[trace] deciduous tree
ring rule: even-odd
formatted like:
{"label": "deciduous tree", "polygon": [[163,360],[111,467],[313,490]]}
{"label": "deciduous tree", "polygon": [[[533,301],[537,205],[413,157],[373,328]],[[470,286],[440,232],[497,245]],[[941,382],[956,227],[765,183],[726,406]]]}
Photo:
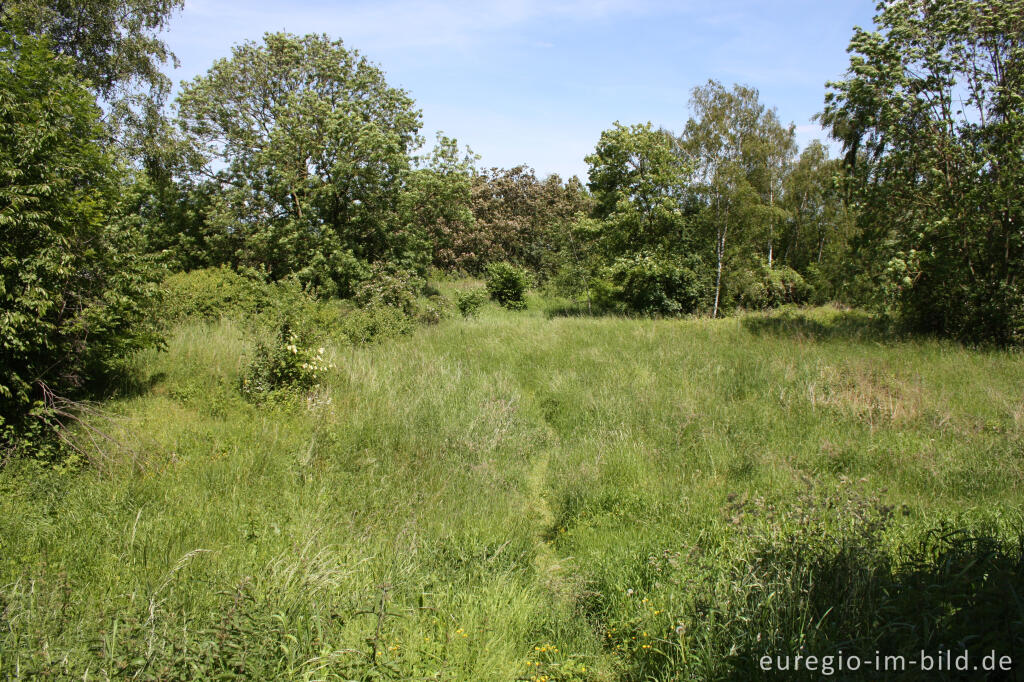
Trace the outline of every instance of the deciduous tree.
{"label": "deciduous tree", "polygon": [[608,256],[613,258],[646,250],[681,250],[688,239],[683,211],[684,190],[689,180],[691,168],[680,152],[677,139],[669,131],[654,128],[650,123],[628,126],[617,123],[612,128],[603,132],[593,154],[586,157],[589,167],[589,186],[595,201],[595,215],[603,224],[602,242]]}
{"label": "deciduous tree", "polygon": [[862,236],[860,255],[886,300],[913,328],[974,340],[989,339],[1001,343],[1024,342],[1024,198],[1019,190],[1024,184],[1024,4],[1019,0],[898,0],[878,3],[875,30],[855,29],[850,45],[850,67],[845,79],[830,84],[822,120],[834,137],[843,143],[855,193]]}
{"label": "deciduous tree", "polygon": [[177,103],[181,124],[209,158],[208,174],[215,176],[221,190],[212,214],[216,228],[233,244],[234,263],[265,272],[273,280],[295,274],[309,287],[328,295],[349,295],[371,262],[386,261],[406,268],[423,269],[429,261],[429,246],[424,235],[401,222],[400,201],[410,169],[410,152],[419,145],[420,113],[406,92],[388,85],[381,70],[341,42],[317,35],[298,36],[268,33],[261,44],[248,42],[234,48],[231,57],[217,61],[208,73],[185,84]]}
{"label": "deciduous tree", "polygon": [[109,144],[93,94],[78,80],[72,60],[53,55],[45,39],[0,33],[0,302],[0,440],[5,448],[34,423],[25,418],[51,415],[45,400],[55,394],[72,398],[93,380],[101,378],[128,354],[157,340],[147,316],[147,304],[153,297],[152,273],[136,255],[130,222],[124,218],[119,200],[123,187],[123,172]]}

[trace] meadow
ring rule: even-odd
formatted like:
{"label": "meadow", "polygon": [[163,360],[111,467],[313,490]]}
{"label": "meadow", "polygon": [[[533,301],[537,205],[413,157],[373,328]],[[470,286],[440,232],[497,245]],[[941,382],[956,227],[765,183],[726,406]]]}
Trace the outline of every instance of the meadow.
{"label": "meadow", "polygon": [[762,655],[898,654],[956,646],[1024,658],[1024,457],[1024,365],[1019,354],[890,335],[863,312],[826,307],[710,319],[601,318],[563,314],[554,302],[532,295],[523,313],[487,304],[475,318],[457,317],[373,344],[355,344],[329,336],[320,341],[332,366],[320,387],[298,399],[252,404],[237,389],[256,337],[242,320],[187,320],[172,327],[166,351],[145,351],[134,360],[135,383],[85,416],[78,430],[85,466],[13,460],[0,471],[0,677],[11,679],[589,680],[796,679],[759,668]]}

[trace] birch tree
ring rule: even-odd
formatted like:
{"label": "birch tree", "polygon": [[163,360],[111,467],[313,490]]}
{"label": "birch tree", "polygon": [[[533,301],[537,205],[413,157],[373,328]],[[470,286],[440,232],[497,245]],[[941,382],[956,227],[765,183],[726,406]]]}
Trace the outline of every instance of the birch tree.
{"label": "birch tree", "polygon": [[717,317],[722,304],[723,276],[729,264],[731,242],[747,240],[769,223],[770,207],[762,202],[762,185],[768,176],[764,138],[766,110],[759,102],[757,89],[737,85],[728,91],[717,81],[709,81],[706,85],[693,90],[691,101],[693,116],[687,123],[682,138],[682,145],[696,168],[695,190],[703,207],[703,223],[711,232],[714,243],[715,277],[712,317]]}

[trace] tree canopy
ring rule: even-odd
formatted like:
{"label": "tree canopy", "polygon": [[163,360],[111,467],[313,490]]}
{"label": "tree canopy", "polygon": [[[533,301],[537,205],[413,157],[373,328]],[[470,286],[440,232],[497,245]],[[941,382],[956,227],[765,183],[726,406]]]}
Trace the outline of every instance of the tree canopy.
{"label": "tree canopy", "polygon": [[715,287],[712,315],[716,317],[722,302],[722,289],[730,263],[739,258],[749,262],[762,253],[771,269],[778,226],[786,216],[781,207],[781,193],[785,175],[795,148],[793,126],[784,127],[774,111],[761,104],[757,89],[738,85],[729,90],[716,81],[709,81],[706,85],[693,89],[691,100],[692,118],[688,121],[682,136],[682,145],[696,167],[696,180],[693,187],[700,209],[698,222],[714,243]]}
{"label": "tree canopy", "polygon": [[683,192],[688,183],[691,168],[680,152],[678,141],[669,131],[654,128],[650,123],[628,126],[617,123],[602,133],[595,150],[586,160],[590,166],[589,186],[595,197],[595,217],[606,222],[604,238],[611,253],[661,248],[667,243],[685,241],[687,237],[681,209]]}
{"label": "tree canopy", "polygon": [[261,45],[250,41],[234,48],[230,58],[218,60],[207,73],[184,85],[176,106],[182,127],[207,158],[206,174],[214,177],[220,189],[212,215],[215,228],[230,244],[234,264],[265,272],[272,280],[294,275],[327,295],[347,295],[372,261],[385,260],[407,267],[423,268],[430,254],[424,235],[399,224],[401,193],[410,171],[410,154],[419,144],[420,113],[407,93],[387,85],[382,71],[344,43],[313,34],[301,37],[280,33],[266,35]]}
{"label": "tree canopy", "polygon": [[111,99],[139,85],[165,90],[170,83],[162,68],[174,58],[158,35],[166,27],[174,11],[184,6],[184,0],[3,0],[0,4],[0,28],[9,32],[17,31],[46,37],[53,52],[68,58],[75,72],[86,81],[104,98]]}

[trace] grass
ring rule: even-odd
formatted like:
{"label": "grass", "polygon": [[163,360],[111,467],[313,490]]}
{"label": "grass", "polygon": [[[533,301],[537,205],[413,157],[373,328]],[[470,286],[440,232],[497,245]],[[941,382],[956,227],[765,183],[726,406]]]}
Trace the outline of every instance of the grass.
{"label": "grass", "polygon": [[325,344],[336,369],[309,399],[255,406],[243,400],[236,386],[254,342],[246,327],[231,322],[185,323],[175,328],[167,351],[139,358],[140,392],[108,403],[92,422],[128,447],[97,442],[90,467],[68,472],[19,461],[0,472],[0,676],[7,678],[593,680],[755,679],[762,655],[904,652],[960,645],[1024,657],[1022,533],[1024,364],[1014,353],[973,351],[950,343],[890,339],[855,314],[831,310],[723,319],[656,320],[549,316],[536,296],[525,313],[510,313],[489,303],[476,318],[451,320],[375,345]]}

